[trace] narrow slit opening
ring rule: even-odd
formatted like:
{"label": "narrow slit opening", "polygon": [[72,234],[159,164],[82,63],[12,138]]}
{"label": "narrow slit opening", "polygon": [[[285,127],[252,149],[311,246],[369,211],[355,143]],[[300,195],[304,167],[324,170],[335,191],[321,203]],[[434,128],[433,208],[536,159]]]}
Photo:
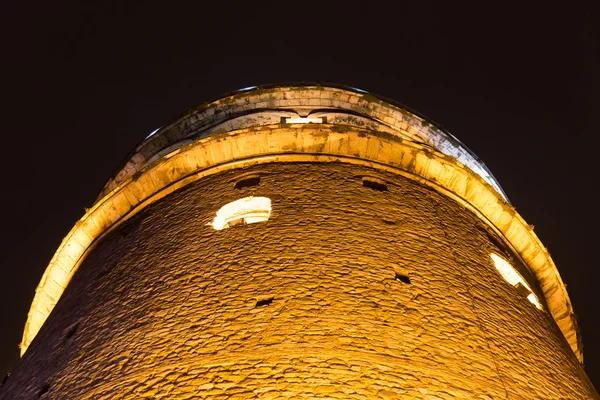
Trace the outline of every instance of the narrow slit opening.
{"label": "narrow slit opening", "polygon": [[262,299],[257,300],[255,307],[261,307],[269,305],[273,302],[273,297],[268,298]]}
{"label": "narrow slit opening", "polygon": [[395,276],[395,280],[407,284],[411,284],[411,281],[408,275],[403,274],[399,273],[396,273]]}
{"label": "narrow slit opening", "polygon": [[237,181],[235,184],[235,189],[240,189],[248,187],[257,186],[260,184],[260,176],[253,176]]}
{"label": "narrow slit opening", "polygon": [[79,323],[77,323],[75,324],[69,328],[65,334],[65,339],[67,340],[73,337],[77,331],[79,326]]}
{"label": "narrow slit opening", "polygon": [[5,385],[9,378],[10,378],[11,374],[10,372],[7,372],[3,379],[2,378],[2,382],[0,384],[0,388]]}
{"label": "narrow slit opening", "polygon": [[389,191],[387,186],[386,184],[381,182],[377,182],[373,180],[363,179],[362,183],[364,187],[370,188],[370,189],[383,192],[388,191]]}
{"label": "narrow slit opening", "polygon": [[38,393],[38,398],[40,398],[46,394],[48,393],[50,386],[51,385],[47,383],[43,385]]}

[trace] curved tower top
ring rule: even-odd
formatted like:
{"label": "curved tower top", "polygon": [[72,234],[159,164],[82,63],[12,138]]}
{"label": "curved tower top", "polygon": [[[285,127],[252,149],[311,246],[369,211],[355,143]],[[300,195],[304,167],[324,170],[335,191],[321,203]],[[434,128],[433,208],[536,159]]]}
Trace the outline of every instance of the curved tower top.
{"label": "curved tower top", "polygon": [[500,185],[486,166],[471,150],[439,125],[405,106],[394,101],[354,88],[338,85],[296,84],[254,86],[245,88],[211,102],[204,103],[188,112],[173,122],[154,131],[144,139],[124,161],[105,185],[98,198],[102,197],[149,164],[161,157],[196,140],[227,131],[284,123],[290,124],[317,123],[372,129],[427,146],[456,159],[481,177],[497,191],[505,200],[509,201]]}
{"label": "curved tower top", "polygon": [[583,357],[579,333],[567,291],[550,256],[533,231],[509,203],[501,187],[486,166],[460,141],[434,123],[396,103],[357,89],[337,86],[295,84],[246,88],[212,102],[205,103],[191,110],[173,122],[152,133],[136,147],[105,185],[96,201],[65,238],[50,263],[36,291],[24,331],[21,353],[25,352],[52,311],[77,269],[88,253],[104,236],[145,207],[207,174],[223,170],[232,165],[240,166],[263,162],[281,162],[340,161],[374,167],[408,177],[451,198],[479,217],[504,243],[526,267],[523,283],[530,291],[541,311],[550,314],[580,361]]}

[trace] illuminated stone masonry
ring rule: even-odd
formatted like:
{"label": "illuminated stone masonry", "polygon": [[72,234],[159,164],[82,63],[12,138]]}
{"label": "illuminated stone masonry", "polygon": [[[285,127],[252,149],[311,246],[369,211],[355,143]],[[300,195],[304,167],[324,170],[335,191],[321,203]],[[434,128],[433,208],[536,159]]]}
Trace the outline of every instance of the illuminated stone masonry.
{"label": "illuminated stone masonry", "polygon": [[352,91],[330,87],[312,86],[282,87],[276,86],[271,88],[254,91],[245,90],[210,103],[203,104],[167,126],[152,132],[134,151],[127,159],[120,171],[108,181],[100,195],[102,196],[158,158],[192,142],[196,139],[212,135],[246,128],[264,126],[282,123],[290,124],[307,123],[327,123],[342,126],[364,128],[386,133],[418,143],[427,145],[458,160],[484,179],[505,197],[500,186],[485,165],[465,146],[453,136],[424,119],[402,107],[394,106],[362,91]]}
{"label": "illuminated stone masonry", "polygon": [[594,399],[599,398],[582,367],[581,343],[566,290],[551,259],[531,229],[505,199],[497,182],[481,162],[452,136],[395,105],[358,91],[316,86],[276,87],[240,92],[194,110],[144,140],[108,182],[101,197],[63,241],[38,287],[24,332],[21,361],[0,393],[0,399],[227,398],[435,398]]}

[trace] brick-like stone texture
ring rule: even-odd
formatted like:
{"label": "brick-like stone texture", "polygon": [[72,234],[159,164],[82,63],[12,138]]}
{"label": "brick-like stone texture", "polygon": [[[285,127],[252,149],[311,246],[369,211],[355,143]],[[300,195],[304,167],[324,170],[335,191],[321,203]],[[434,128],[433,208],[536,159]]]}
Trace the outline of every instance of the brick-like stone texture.
{"label": "brick-like stone texture", "polygon": [[[337,163],[274,163],[208,176],[154,203],[115,230],[92,249],[10,379],[0,391],[0,399],[226,399],[276,398],[341,399],[407,398],[424,399],[584,399],[599,398],[550,314],[538,310],[500,277],[488,256],[493,251],[505,257],[527,277],[527,273],[477,218],[455,202],[411,180],[359,166]],[[273,209],[270,221],[215,231],[209,224],[222,204],[250,195],[270,197]],[[252,171],[261,173],[260,186],[234,189],[235,177]],[[362,175],[385,179],[389,191],[377,191],[362,185]],[[395,280],[396,273],[408,275],[410,284]],[[257,300],[272,299],[272,303],[257,307]]]}

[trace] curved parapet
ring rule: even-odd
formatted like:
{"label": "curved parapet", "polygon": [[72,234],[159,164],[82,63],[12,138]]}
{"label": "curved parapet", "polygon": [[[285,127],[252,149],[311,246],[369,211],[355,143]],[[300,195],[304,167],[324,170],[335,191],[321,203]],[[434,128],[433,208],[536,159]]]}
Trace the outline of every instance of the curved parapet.
{"label": "curved parapet", "polygon": [[275,124],[312,123],[324,123],[376,130],[431,147],[442,153],[455,158],[480,176],[508,201],[501,187],[482,161],[456,138],[434,123],[403,106],[357,89],[316,85],[291,86],[285,85],[246,88],[225,97],[196,107],[172,123],[153,132],[127,157],[123,164],[108,181],[100,194],[98,200],[153,161],[197,139],[220,133]]}
{"label": "curved parapet", "polygon": [[[339,162],[367,166],[401,175],[426,185],[453,199],[476,215],[501,237],[529,269],[526,277],[528,284],[541,300],[542,312],[550,312],[578,359],[582,361],[582,350],[576,323],[566,289],[550,256],[531,228],[507,202],[492,183],[452,156],[443,153],[420,141],[382,129],[330,123],[329,119],[318,123],[279,123],[211,134],[182,145],[154,160],[145,163],[128,177],[120,178],[71,230],[52,259],[37,289],[25,328],[21,350],[23,354],[46,320],[88,251],[107,233],[148,205],[198,179],[230,169],[271,162]],[[405,132],[422,135],[418,129],[407,125]],[[415,117],[416,124],[422,122]]]}

